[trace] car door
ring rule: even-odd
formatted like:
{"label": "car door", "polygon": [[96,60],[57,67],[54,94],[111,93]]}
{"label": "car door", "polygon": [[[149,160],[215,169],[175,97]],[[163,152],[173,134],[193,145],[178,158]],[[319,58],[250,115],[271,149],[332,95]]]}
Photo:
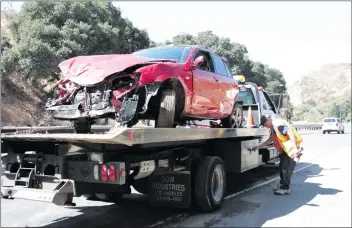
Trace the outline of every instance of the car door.
{"label": "car door", "polygon": [[219,104],[220,108],[219,111],[222,118],[229,116],[232,113],[235,102],[235,99],[239,92],[239,87],[236,82],[234,78],[232,77],[231,73],[226,64],[221,57],[214,53],[211,54],[215,67],[215,73],[217,74],[218,82],[220,90],[220,95],[221,99]]}
{"label": "car door", "polygon": [[194,61],[198,56],[203,55],[207,59],[208,65],[207,69],[200,67],[195,68],[192,70],[193,76],[193,88],[192,109],[192,113],[190,113],[191,116],[205,118],[218,118],[220,99],[220,88],[218,83],[219,77],[215,74],[214,65],[210,53],[204,50],[198,49],[195,53],[193,60]]}

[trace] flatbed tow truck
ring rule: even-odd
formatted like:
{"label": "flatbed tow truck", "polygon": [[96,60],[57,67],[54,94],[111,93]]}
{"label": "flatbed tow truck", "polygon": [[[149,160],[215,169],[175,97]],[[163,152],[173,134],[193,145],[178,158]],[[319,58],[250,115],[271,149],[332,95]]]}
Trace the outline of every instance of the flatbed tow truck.
{"label": "flatbed tow truck", "polygon": [[45,127],[34,133],[1,133],[1,141],[2,165],[3,171],[1,177],[1,193],[3,198],[18,198],[50,202],[59,205],[74,205],[73,196],[94,196],[101,200],[111,200],[116,201],[126,194],[131,194],[131,186],[139,192],[148,196],[149,201],[154,205],[188,208],[194,205],[204,212],[209,212],[217,210],[222,206],[224,200],[226,187],[226,173],[241,173],[264,164],[276,164],[278,155],[273,146],[259,150],[252,150],[268,133],[267,129],[257,127],[245,128],[196,128],[188,126],[180,126],[176,128],[125,128],[121,127],[112,129],[106,133],[77,134],[71,133],[45,133]]}

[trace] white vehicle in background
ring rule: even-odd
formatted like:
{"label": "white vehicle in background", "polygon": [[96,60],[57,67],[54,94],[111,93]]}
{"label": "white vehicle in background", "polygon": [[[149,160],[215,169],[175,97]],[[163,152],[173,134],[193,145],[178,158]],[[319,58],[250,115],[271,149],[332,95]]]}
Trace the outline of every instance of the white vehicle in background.
{"label": "white vehicle in background", "polygon": [[324,135],[326,132],[330,134],[330,132],[337,132],[339,135],[340,133],[344,134],[344,126],[342,122],[339,118],[333,117],[323,118],[323,123],[322,130]]}

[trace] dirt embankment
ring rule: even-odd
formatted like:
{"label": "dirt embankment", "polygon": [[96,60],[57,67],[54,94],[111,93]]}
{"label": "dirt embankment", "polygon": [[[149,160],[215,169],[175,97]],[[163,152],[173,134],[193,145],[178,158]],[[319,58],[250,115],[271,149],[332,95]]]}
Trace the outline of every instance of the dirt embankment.
{"label": "dirt embankment", "polygon": [[42,126],[61,125],[65,122],[53,120],[45,111],[45,104],[49,95],[49,89],[53,84],[43,81],[35,83],[14,76],[9,79],[2,79],[1,84],[1,126]]}

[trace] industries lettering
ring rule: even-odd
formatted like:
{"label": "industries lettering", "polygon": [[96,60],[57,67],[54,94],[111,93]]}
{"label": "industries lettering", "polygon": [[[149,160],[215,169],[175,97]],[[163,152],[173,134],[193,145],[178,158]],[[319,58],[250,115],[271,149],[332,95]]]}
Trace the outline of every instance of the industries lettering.
{"label": "industries lettering", "polygon": [[165,184],[157,183],[153,183],[152,187],[153,187],[154,190],[164,190],[169,191],[167,190],[178,191],[183,191],[181,192],[185,191],[185,185],[183,184]]}

